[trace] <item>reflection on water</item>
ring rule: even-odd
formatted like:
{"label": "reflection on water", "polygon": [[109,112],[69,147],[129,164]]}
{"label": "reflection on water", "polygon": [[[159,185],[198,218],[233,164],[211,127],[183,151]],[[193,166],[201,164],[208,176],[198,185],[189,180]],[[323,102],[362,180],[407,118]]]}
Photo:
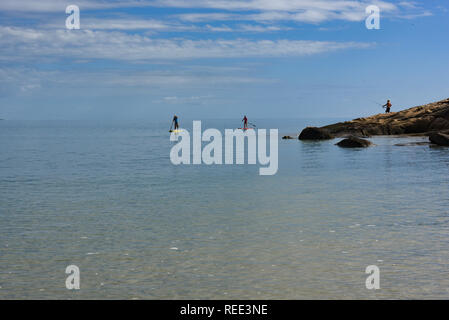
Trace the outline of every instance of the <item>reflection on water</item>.
{"label": "reflection on water", "polygon": [[[165,126],[144,124],[102,124],[19,122],[4,121],[0,127],[0,298],[122,298],[162,299],[191,298],[205,299],[394,298],[448,298],[449,236],[449,148],[436,148],[425,145],[394,146],[427,139],[419,137],[408,138],[378,137],[370,139],[377,145],[368,149],[352,150],[338,148],[333,141],[307,143],[295,140],[279,141],[279,170],[276,176],[258,176],[258,166],[172,166],[169,159],[170,142]],[[81,273],[81,290],[75,292],[65,289],[65,267],[71,264],[79,266]],[[374,264],[381,269],[381,291],[365,290],[365,267]],[[282,124],[260,121],[265,128],[283,127],[287,134],[307,125],[301,122]],[[229,128],[229,123],[210,121],[204,127]]]}

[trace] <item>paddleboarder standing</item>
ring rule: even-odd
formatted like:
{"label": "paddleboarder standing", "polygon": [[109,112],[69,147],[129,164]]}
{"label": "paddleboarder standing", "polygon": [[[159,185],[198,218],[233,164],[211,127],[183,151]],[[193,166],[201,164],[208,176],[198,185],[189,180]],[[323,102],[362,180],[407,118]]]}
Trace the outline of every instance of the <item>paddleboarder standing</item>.
{"label": "paddleboarder standing", "polygon": [[244,129],[247,129],[248,127],[248,120],[246,116],[246,114],[242,120],[244,123]]}
{"label": "paddleboarder standing", "polygon": [[172,121],[172,124],[174,124],[174,130],[180,129],[179,128],[178,118],[175,114]]}

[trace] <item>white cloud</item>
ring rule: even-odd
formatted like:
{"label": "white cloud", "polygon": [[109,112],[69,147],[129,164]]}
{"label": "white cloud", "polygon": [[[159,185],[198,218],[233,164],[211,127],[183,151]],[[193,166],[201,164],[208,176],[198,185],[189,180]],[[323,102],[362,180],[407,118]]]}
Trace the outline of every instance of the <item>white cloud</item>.
{"label": "white cloud", "polygon": [[413,9],[418,8],[418,6],[416,2],[412,1],[402,1],[398,3],[399,6],[408,8]]}
{"label": "white cloud", "polygon": [[185,14],[179,14],[174,16],[180,19],[180,20],[192,22],[198,22],[219,21],[224,21],[235,20],[239,19],[242,20],[246,17],[243,15],[224,13],[187,13]]}
{"label": "white cloud", "polygon": [[433,16],[433,13],[429,11],[425,11],[420,13],[414,14],[406,14],[397,16],[396,18],[402,19],[406,19],[409,20],[418,18],[422,17],[426,17]]}
{"label": "white cloud", "polygon": [[[196,0],[118,0],[114,1],[96,0],[80,0],[75,2],[81,8],[81,28],[85,31],[71,34],[64,31],[65,8],[68,4],[72,4],[72,0],[0,0],[0,7],[3,14],[14,16],[14,13],[37,12],[32,19],[39,21],[38,28],[59,30],[59,34],[52,34],[36,29],[9,28],[7,37],[12,37],[16,32],[16,38],[32,40],[39,38],[43,42],[49,41],[48,46],[32,45],[23,41],[19,44],[19,49],[44,52],[51,56],[59,52],[68,56],[76,56],[80,58],[103,58],[123,60],[138,60],[188,58],[255,56],[276,56],[293,55],[297,56],[343,49],[357,47],[354,43],[339,44],[333,43],[282,41],[273,42],[271,50],[262,42],[234,39],[234,44],[217,40],[155,40],[137,35],[126,35],[126,33],[144,31],[147,36],[165,32],[190,32],[237,33],[278,33],[293,29],[291,22],[317,25],[330,21],[342,21],[361,22],[366,18],[365,7],[370,4],[378,5],[382,11],[382,17],[388,18],[413,19],[432,15],[432,12],[422,10],[415,2],[409,1],[394,2],[379,0]],[[120,9],[132,7],[158,7],[182,9],[188,8],[191,12],[175,14],[169,10],[155,17],[134,16],[130,14],[120,13]],[[106,16],[100,15],[100,10],[117,9],[109,12]],[[98,33],[99,31],[121,31],[125,33]],[[72,47],[69,53],[67,48],[58,47],[62,43]],[[194,12],[206,8],[216,12]],[[8,59],[6,53],[0,53],[3,59]],[[58,12],[62,15],[44,15]],[[6,40],[3,32],[1,40]],[[80,43],[71,46],[75,41]],[[100,42],[95,45],[92,41]]]}
{"label": "white cloud", "polygon": [[205,26],[208,31],[217,32],[243,32],[247,33],[252,32],[275,32],[283,30],[289,30],[291,29],[286,27],[270,26],[254,24],[241,24],[236,27],[231,27],[226,25],[216,26],[212,26],[208,24]]}
{"label": "white cloud", "polygon": [[[334,20],[359,21],[365,17],[365,7],[373,4],[379,6],[383,13],[395,15],[405,14],[410,16],[419,14],[419,7],[415,2],[403,1],[396,3],[384,0],[213,0],[121,0],[115,1],[93,0],[77,0],[76,4],[80,7],[82,14],[84,10],[98,10],[140,7],[156,7],[194,9],[211,9],[219,12],[201,13],[192,12],[176,15],[180,20],[194,22],[206,22],[232,20],[251,21],[292,21],[308,23],[317,23]],[[70,0],[1,0],[0,5],[1,12],[59,12],[63,13],[67,5],[74,3]],[[116,29],[141,29],[147,24],[149,28],[158,27],[141,21],[134,24],[116,26]],[[105,23],[101,29],[106,29]]]}
{"label": "white cloud", "polygon": [[173,69],[163,70],[137,70],[133,71],[127,70],[85,70],[49,71],[39,70],[35,68],[15,67],[0,68],[0,97],[8,95],[12,96],[16,95],[24,96],[40,92],[47,95],[56,92],[60,95],[62,92],[83,93],[89,92],[98,93],[100,89],[104,92],[149,92],[153,95],[162,94],[170,94],[161,98],[159,102],[180,103],[199,103],[210,99],[214,96],[205,94],[178,96],[170,95],[176,92],[184,91],[190,94],[207,90],[212,91],[218,87],[240,87],[244,85],[255,85],[274,84],[279,79],[267,78],[249,77],[239,68],[218,68],[211,66],[196,66],[188,68],[180,66]]}
{"label": "white cloud", "polygon": [[230,32],[234,31],[231,27],[223,25],[219,26],[212,26],[208,24],[208,25],[205,26],[207,30],[214,32]]}
{"label": "white cloud", "polygon": [[215,96],[211,95],[205,95],[201,96],[168,96],[164,97],[160,100],[154,100],[153,103],[174,104],[191,104],[202,105],[208,103]]}
{"label": "white cloud", "polygon": [[363,7],[364,8],[370,4],[375,4],[386,10],[391,10],[397,7],[391,2],[376,0],[372,1],[344,0],[266,0],[218,0],[214,1],[206,0],[159,0],[152,3],[155,5],[166,7],[189,8],[201,8],[218,9],[230,11],[248,11],[252,10],[263,11],[286,11],[288,12],[314,9],[314,10],[337,11],[356,9]]}
{"label": "white cloud", "polygon": [[128,0],[116,1],[92,0],[75,0],[77,1],[69,0],[0,0],[0,10],[4,11],[23,12],[58,12],[65,13],[65,10],[68,5],[76,4],[82,10],[98,10],[115,8],[138,7],[147,6],[151,5],[151,1]]}
{"label": "white cloud", "polygon": [[[207,8],[228,11],[236,11],[240,14],[230,13],[196,13],[180,14],[182,20],[194,22],[203,21],[222,20],[233,20],[238,19],[242,20],[271,21],[277,20],[294,21],[310,23],[317,23],[325,21],[342,19],[341,20],[359,21],[365,17],[365,8],[369,5],[378,5],[383,12],[393,12],[398,10],[397,6],[391,2],[376,0],[371,1],[341,0],[252,0],[248,1],[230,0],[215,1],[201,0],[170,0],[166,1],[156,1],[160,5],[184,8]],[[249,11],[259,11],[256,13],[246,13]]]}
{"label": "white cloud", "polygon": [[[173,23],[168,23],[163,21],[152,19],[144,20],[146,19],[137,19],[130,17],[125,18],[118,18],[96,19],[88,18],[82,20],[82,29],[103,30],[143,30],[166,31],[193,31],[198,28],[193,26],[189,26]],[[55,27],[58,25],[54,24],[53,26]]]}
{"label": "white cloud", "polygon": [[[205,25],[188,25],[177,22],[171,22],[153,19],[136,19],[130,16],[120,16],[115,18],[87,18],[82,20],[81,29],[96,30],[136,31],[141,30],[151,32],[234,32],[275,32],[283,30],[289,30],[292,28],[263,24],[240,24],[236,26],[232,26],[222,24],[218,25],[207,24]],[[62,27],[61,21],[47,23],[39,26],[44,29],[61,29]]]}
{"label": "white cloud", "polygon": [[40,30],[12,27],[0,27],[0,42],[5,46],[0,53],[0,58],[6,60],[47,58],[108,59],[126,61],[147,61],[157,59],[165,60],[176,59],[223,58],[258,57],[296,57],[348,49],[363,49],[373,46],[368,43],[320,41],[288,40],[251,40],[243,39],[219,40],[155,39],[145,36],[120,32],[112,32],[85,30]]}
{"label": "white cloud", "polygon": [[263,26],[259,25],[241,24],[243,25],[239,25],[239,30],[246,32],[271,32],[285,30],[289,30],[290,28],[274,26]]}
{"label": "white cloud", "polygon": [[[365,8],[369,5],[374,4],[380,7],[381,12],[391,14],[399,14],[398,6],[392,3],[384,1],[355,1],[305,0],[292,0],[288,1],[284,0],[274,1],[257,0],[247,1],[224,1],[212,2],[200,0],[187,1],[179,0],[171,0],[166,3],[167,6],[182,7],[204,7],[236,12],[206,13],[184,13],[176,16],[183,21],[196,22],[219,21],[233,21],[237,20],[242,21],[270,22],[277,21],[289,21],[315,24],[333,20],[356,21],[363,21],[366,17]],[[408,6],[409,9],[413,7]]]}

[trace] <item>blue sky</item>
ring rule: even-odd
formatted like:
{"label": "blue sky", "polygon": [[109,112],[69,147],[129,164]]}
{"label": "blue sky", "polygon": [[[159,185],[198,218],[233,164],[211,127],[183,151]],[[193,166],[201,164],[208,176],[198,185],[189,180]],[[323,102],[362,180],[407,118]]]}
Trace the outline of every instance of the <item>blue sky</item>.
{"label": "blue sky", "polygon": [[[165,120],[174,114],[191,119],[240,117],[245,113],[251,118],[281,118],[360,117],[383,111],[377,104],[390,97],[396,110],[449,97],[449,61],[448,57],[449,5],[448,0],[408,1],[301,0],[132,0],[126,1],[72,0],[1,0],[0,8],[0,118],[11,119],[134,119]],[[365,26],[365,8],[373,3],[381,8],[381,30],[367,30]],[[67,30],[65,7],[74,3],[80,7],[81,30]]]}

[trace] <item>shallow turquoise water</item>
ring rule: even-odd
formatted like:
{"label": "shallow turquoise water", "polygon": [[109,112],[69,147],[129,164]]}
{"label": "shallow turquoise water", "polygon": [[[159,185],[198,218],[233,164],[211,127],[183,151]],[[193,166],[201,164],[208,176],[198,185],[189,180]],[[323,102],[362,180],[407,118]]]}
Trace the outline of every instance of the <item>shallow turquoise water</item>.
{"label": "shallow turquoise water", "polygon": [[[34,298],[206,299],[413,298],[449,298],[449,148],[436,148],[425,145],[395,146],[399,143],[426,141],[424,137],[377,137],[371,139],[377,146],[362,150],[341,149],[334,145],[338,140],[322,142],[279,141],[279,172],[274,176],[258,176],[258,166],[173,166],[169,158],[170,144],[167,125],[148,123],[22,122],[2,121],[0,128],[0,298]],[[296,133],[305,126],[326,124],[331,120],[296,120],[282,121],[258,120],[259,128],[279,128],[279,135]],[[81,291],[70,291],[65,288],[65,267],[76,264],[81,269]],[[365,267],[377,264],[381,273],[381,290],[372,291],[365,288]],[[203,128],[212,127],[222,130],[237,125],[229,121],[203,121]]]}

